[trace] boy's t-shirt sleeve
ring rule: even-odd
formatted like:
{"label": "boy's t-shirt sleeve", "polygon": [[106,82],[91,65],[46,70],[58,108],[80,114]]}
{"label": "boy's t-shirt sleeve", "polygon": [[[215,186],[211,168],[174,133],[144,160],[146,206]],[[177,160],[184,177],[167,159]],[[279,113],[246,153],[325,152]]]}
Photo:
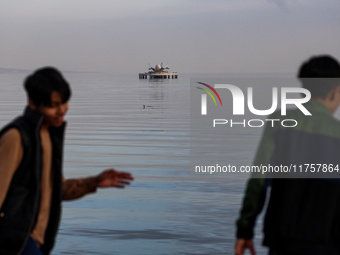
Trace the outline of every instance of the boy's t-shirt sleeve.
{"label": "boy's t-shirt sleeve", "polygon": [[[254,175],[248,180],[240,214],[240,216],[236,222],[237,228],[237,238],[252,239],[254,234],[253,231],[255,224],[256,218],[263,208],[266,196],[266,192],[271,180],[266,178],[266,176],[261,174],[257,173],[256,179]],[[274,134],[276,129],[277,123],[276,122],[272,128],[272,122],[268,122],[262,135],[257,151],[254,161],[253,166],[268,165],[270,162],[274,152],[275,147],[275,143]],[[274,114],[268,118],[271,119],[279,119],[274,116],[277,114]]]}
{"label": "boy's t-shirt sleeve", "polygon": [[20,163],[23,155],[23,149],[21,139],[20,131],[14,128],[10,128],[0,139],[0,210],[2,206],[5,199],[11,182],[14,174]]}

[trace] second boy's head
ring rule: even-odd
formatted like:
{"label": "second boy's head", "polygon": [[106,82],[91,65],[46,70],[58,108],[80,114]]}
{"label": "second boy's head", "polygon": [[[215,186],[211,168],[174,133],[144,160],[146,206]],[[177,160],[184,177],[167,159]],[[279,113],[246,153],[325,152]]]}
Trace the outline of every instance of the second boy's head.
{"label": "second boy's head", "polygon": [[26,78],[24,85],[28,98],[28,104],[31,109],[35,111],[44,116],[44,120],[43,124],[47,126],[51,126],[56,127],[61,126],[64,120],[64,116],[68,109],[68,102],[72,93],[68,84],[59,71],[54,68],[49,67],[38,70],[31,75]]}
{"label": "second boy's head", "polygon": [[332,57],[327,55],[323,55],[321,56],[315,56],[311,58],[307,61],[302,64],[299,70],[298,77],[302,81],[302,86],[310,91],[312,98],[322,102],[334,113],[340,103],[340,65],[338,61]]}

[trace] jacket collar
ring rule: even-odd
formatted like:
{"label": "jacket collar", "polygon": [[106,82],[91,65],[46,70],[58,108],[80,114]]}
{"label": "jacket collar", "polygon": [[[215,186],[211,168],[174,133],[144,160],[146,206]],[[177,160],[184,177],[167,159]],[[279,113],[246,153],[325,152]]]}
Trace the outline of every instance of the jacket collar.
{"label": "jacket collar", "polygon": [[[36,130],[36,128],[38,128],[40,129],[41,124],[44,118],[42,115],[37,112],[32,110],[29,106],[26,106],[25,110],[23,115],[34,130]],[[59,133],[63,133],[64,130],[66,125],[66,124],[65,120],[62,125],[59,127],[50,127],[49,130],[53,132]]]}
{"label": "jacket collar", "polygon": [[35,127],[40,126],[43,120],[43,116],[37,112],[31,110],[29,106],[26,106],[25,110],[23,115],[25,119],[26,118],[29,124],[34,128],[37,128]]}

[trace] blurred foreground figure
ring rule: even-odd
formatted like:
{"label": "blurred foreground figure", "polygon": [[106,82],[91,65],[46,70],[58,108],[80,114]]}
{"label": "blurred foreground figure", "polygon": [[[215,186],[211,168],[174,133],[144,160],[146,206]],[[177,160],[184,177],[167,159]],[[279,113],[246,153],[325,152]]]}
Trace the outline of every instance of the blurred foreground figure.
{"label": "blurred foreground figure", "polygon": [[[287,178],[283,179],[275,178],[251,178],[248,182],[239,219],[237,221],[237,238],[235,249],[237,255],[245,254],[245,250],[249,249],[251,254],[255,254],[253,242],[253,231],[257,215],[261,212],[265,201],[267,188],[271,185],[271,192],[264,222],[264,236],[263,245],[268,246],[270,255],[324,255],[340,254],[340,184],[339,179],[309,179]],[[329,56],[317,56],[311,58],[301,66],[298,75],[304,88],[310,91],[312,99],[304,105],[313,116],[305,116],[299,109],[289,110],[284,118],[297,120],[298,126],[286,128],[281,127],[273,128],[268,124],[265,129],[255,157],[254,165],[280,165],[321,163],[328,164],[335,162],[340,165],[340,122],[332,116],[340,104],[340,79],[324,79],[328,81],[324,83],[317,82],[323,79],[302,79],[306,78],[340,78],[340,66],[337,60]],[[273,113],[269,119],[281,119],[280,113]]]}
{"label": "blurred foreground figure", "polygon": [[62,170],[64,130],[65,126],[64,117],[68,109],[68,104],[71,94],[69,86],[60,73],[55,68],[42,68],[27,78],[24,85],[28,96],[28,104],[23,115],[17,118],[0,131],[0,254],[9,255],[24,255],[49,254],[54,244],[59,225],[62,200],[70,200],[79,198],[89,193],[95,192],[98,187],[115,187],[122,188],[134,178],[129,173],[119,172],[112,169],[107,170],[96,176],[80,179],[64,180]]}

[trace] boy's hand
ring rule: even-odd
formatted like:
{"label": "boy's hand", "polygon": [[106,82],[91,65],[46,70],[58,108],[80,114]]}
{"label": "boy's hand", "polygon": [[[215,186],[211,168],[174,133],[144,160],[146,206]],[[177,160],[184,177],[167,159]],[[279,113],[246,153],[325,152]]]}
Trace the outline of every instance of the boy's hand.
{"label": "boy's hand", "polygon": [[108,169],[103,172],[96,177],[97,187],[103,187],[101,188],[107,187],[111,187],[124,188],[125,186],[130,184],[130,180],[134,180],[134,179],[130,173],[124,172],[119,172],[113,169]]}
{"label": "boy's hand", "polygon": [[256,255],[255,249],[253,243],[254,242],[250,239],[246,239],[238,238],[235,245],[235,254],[238,255],[244,255],[244,251],[249,248],[251,255]]}

